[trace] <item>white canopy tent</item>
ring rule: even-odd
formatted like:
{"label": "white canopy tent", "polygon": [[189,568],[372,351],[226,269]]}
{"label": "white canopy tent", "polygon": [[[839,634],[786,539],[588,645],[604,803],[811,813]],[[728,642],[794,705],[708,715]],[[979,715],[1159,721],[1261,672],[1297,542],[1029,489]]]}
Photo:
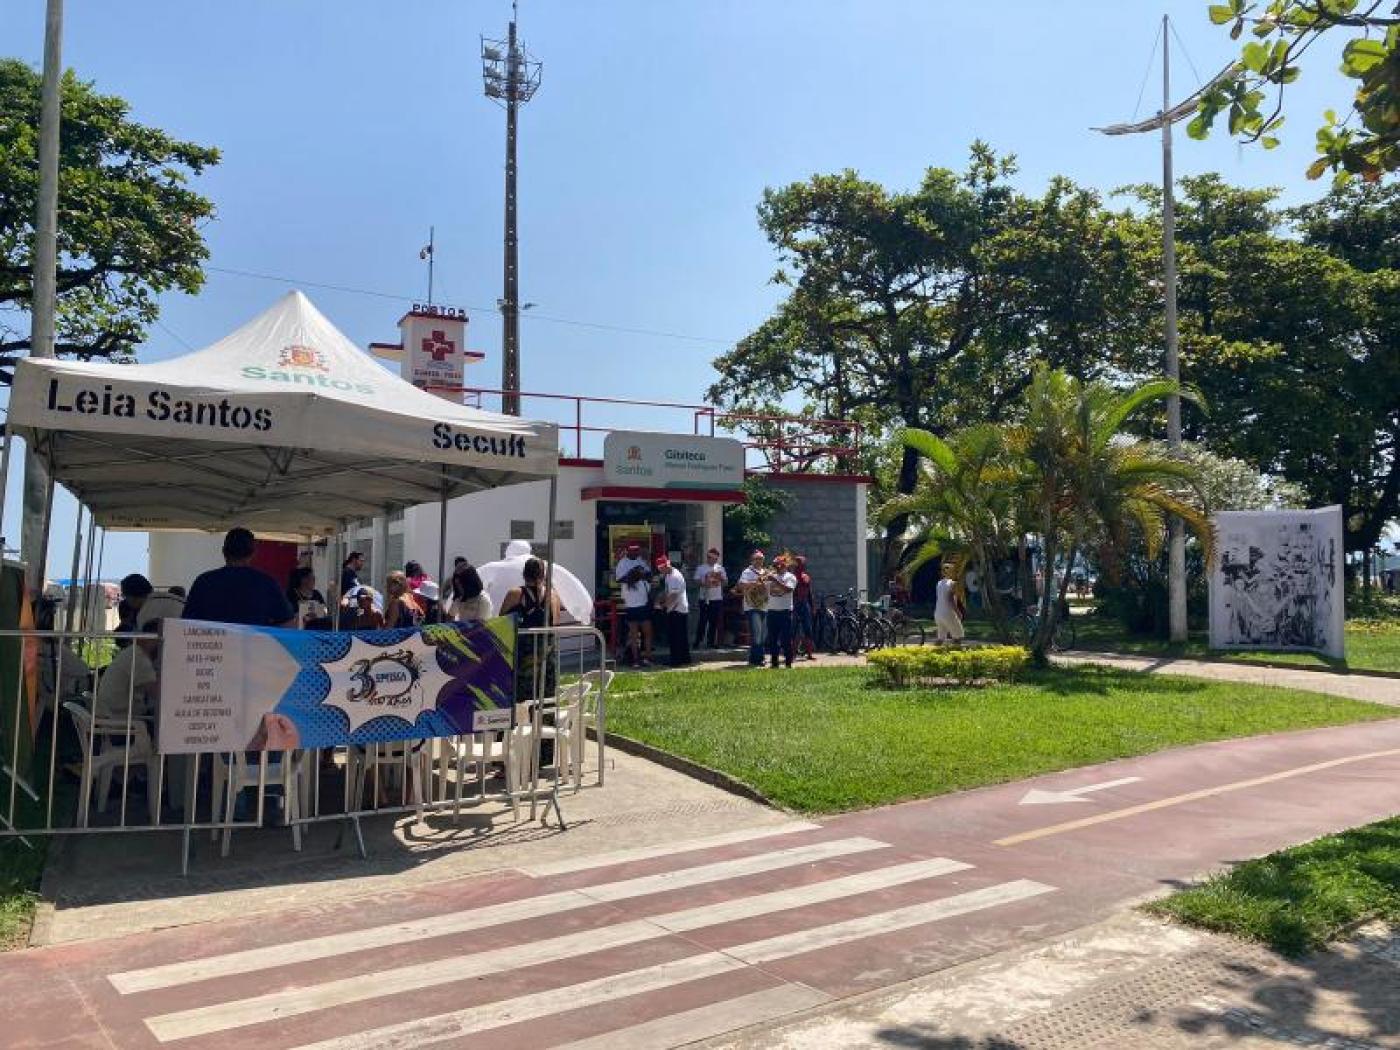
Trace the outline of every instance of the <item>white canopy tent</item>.
{"label": "white canopy tent", "polygon": [[238,523],[264,535],[327,535],[349,520],[488,488],[557,476],[557,427],[453,404],[386,372],[347,338],[299,292],[291,292],[264,313],[203,350],[159,363],[128,365],[93,362],[24,359],[17,365],[8,424],[47,459],[52,476],[89,508],[96,523],[110,529],[223,529]]}

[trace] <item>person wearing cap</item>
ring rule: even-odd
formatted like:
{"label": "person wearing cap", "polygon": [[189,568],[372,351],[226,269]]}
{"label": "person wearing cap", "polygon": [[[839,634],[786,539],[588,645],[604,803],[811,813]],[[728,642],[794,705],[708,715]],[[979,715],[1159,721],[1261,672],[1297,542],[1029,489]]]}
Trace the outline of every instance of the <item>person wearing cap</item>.
{"label": "person wearing cap", "polygon": [[749,634],[749,647],[748,664],[753,667],[763,667],[766,618],[769,596],[767,584],[768,571],[765,565],[765,553],[761,550],[754,550],[750,557],[750,564],[741,572],[736,589],[742,597],[744,614]]}
{"label": "person wearing cap", "polygon": [[699,615],[693,646],[698,649],[707,638],[711,649],[719,644],[721,630],[724,589],[728,581],[726,571],[721,562],[719,549],[713,547],[708,550],[705,562],[696,568],[693,579],[700,585],[699,604]]}
{"label": "person wearing cap", "polygon": [[767,611],[767,628],[771,666],[776,669],[781,655],[787,668],[792,668],[794,656],[793,635],[793,614],[794,592],[797,586],[796,576],[789,571],[787,557],[780,555],[774,559],[773,570],[768,576],[767,583],[769,597]]}
{"label": "person wearing cap", "polygon": [[663,555],[656,559],[655,565],[661,580],[661,604],[665,619],[669,657],[669,665],[673,667],[686,666],[691,663],[688,624],[689,608],[686,579],[680,569],[672,565],[667,556]]}
{"label": "person wearing cap", "polygon": [[627,629],[627,651],[632,661],[639,666],[650,666],[652,653],[653,633],[651,621],[650,590],[651,569],[641,554],[641,543],[634,540],[627,543],[624,556],[615,566],[615,576],[622,593]]}

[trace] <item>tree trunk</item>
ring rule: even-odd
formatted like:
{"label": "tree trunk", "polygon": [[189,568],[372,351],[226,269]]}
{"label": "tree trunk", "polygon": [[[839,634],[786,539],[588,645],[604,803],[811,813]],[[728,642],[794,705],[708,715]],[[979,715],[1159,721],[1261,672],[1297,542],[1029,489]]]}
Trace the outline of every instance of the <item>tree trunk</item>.
{"label": "tree trunk", "polygon": [[1051,614],[1053,599],[1053,568],[1057,550],[1057,537],[1048,528],[1042,535],[1042,555],[1044,563],[1042,583],[1038,606],[1039,616],[1031,647],[1031,660],[1033,665],[1040,668],[1049,667],[1048,653],[1053,635],[1054,623]]}

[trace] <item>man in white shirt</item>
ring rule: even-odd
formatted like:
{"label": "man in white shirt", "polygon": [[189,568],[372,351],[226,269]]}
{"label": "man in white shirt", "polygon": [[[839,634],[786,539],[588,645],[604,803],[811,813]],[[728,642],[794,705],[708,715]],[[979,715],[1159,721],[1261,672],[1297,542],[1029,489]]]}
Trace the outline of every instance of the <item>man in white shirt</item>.
{"label": "man in white shirt", "polygon": [[632,663],[644,667],[651,666],[653,637],[649,596],[650,592],[651,569],[641,553],[641,544],[634,540],[627,544],[624,556],[615,566],[615,577],[619,584],[623,600],[627,637],[626,651]]}
{"label": "man in white shirt", "polygon": [[750,641],[748,662],[751,667],[762,667],[764,660],[764,645],[767,607],[769,598],[767,584],[768,572],[765,566],[765,553],[761,550],[755,550],[750,557],[750,563],[741,574],[736,588],[743,597],[743,611],[746,619]]}
{"label": "man in white shirt", "polygon": [[767,628],[771,666],[776,669],[779,665],[780,652],[787,668],[792,668],[794,654],[793,639],[793,594],[797,585],[796,577],[789,570],[786,558],[781,555],[774,560],[773,570],[768,579]]}
{"label": "man in white shirt", "polygon": [[662,555],[656,559],[656,568],[661,579],[662,589],[661,601],[666,623],[669,665],[673,667],[685,666],[691,663],[688,626],[689,608],[686,579],[680,569],[673,566],[666,555]]}
{"label": "man in white shirt", "polygon": [[728,581],[726,571],[720,560],[720,551],[711,547],[707,553],[706,562],[695,568],[694,579],[700,585],[699,602],[699,617],[693,645],[698,649],[707,638],[711,649],[718,645],[721,634],[724,591]]}

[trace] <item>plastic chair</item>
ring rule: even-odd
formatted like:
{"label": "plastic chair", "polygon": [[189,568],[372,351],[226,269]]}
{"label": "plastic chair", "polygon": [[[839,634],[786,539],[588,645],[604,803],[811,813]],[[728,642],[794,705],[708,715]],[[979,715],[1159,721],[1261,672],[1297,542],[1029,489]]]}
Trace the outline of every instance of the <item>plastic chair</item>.
{"label": "plastic chair", "polygon": [[[580,681],[588,684],[591,688],[585,694],[580,705],[579,730],[574,739],[575,789],[581,789],[583,761],[588,729],[593,729],[596,738],[599,734],[599,727],[605,717],[605,699],[616,673],[612,670],[594,670],[582,675]],[[600,776],[602,758],[600,753]]]}
{"label": "plastic chair", "polygon": [[[540,742],[551,738],[555,743],[554,766],[561,781],[574,771],[576,790],[581,780],[581,770],[576,760],[576,740],[581,739],[582,706],[585,698],[592,690],[592,683],[581,679],[557,690],[556,697],[542,699],[541,703],[547,710],[552,707],[553,725],[541,725]],[[527,714],[517,729],[527,745],[521,749],[520,761],[527,764],[532,756],[529,747],[533,737],[533,724]],[[523,781],[530,766],[526,765],[517,778]]]}
{"label": "plastic chair", "polygon": [[83,750],[79,822],[80,827],[89,827],[89,799],[95,786],[98,812],[105,811],[111,790],[115,771],[119,768],[129,768],[141,765],[146,768],[148,804],[151,824],[156,825],[159,819],[159,798],[156,789],[159,760],[144,722],[135,721],[130,725],[119,719],[95,719],[82,703],[70,700],[63,703],[73,719]]}
{"label": "plastic chair", "polygon": [[[216,824],[223,820],[227,800],[230,820],[234,802],[245,789],[258,787],[260,780],[260,766],[266,762],[266,785],[280,785],[283,793],[284,820],[291,825],[294,851],[301,852],[301,826],[298,821],[305,802],[306,783],[303,773],[303,751],[287,752],[261,752],[259,762],[250,762],[245,752],[212,756],[211,822]],[[222,829],[221,856],[226,857],[230,854],[232,826]],[[218,828],[212,830],[211,836],[218,836]]]}
{"label": "plastic chair", "polygon": [[[391,774],[404,771],[408,779],[403,794],[406,800],[421,807],[432,787],[431,760],[431,748],[424,746],[414,748],[415,741],[400,741],[350,747],[348,761],[352,787],[351,800],[353,808],[358,808],[362,803],[365,783],[374,769],[382,767]],[[379,807],[378,791],[381,783],[377,779],[374,809]]]}
{"label": "plastic chair", "polygon": [[519,820],[519,796],[521,784],[519,755],[523,752],[524,736],[518,728],[505,732],[481,733],[441,739],[437,742],[439,749],[439,776],[446,790],[449,770],[455,773],[454,820],[459,818],[464,786],[468,778],[466,771],[472,769],[477,779],[484,785],[486,767],[499,763],[504,769],[507,793],[510,799],[513,819]]}

